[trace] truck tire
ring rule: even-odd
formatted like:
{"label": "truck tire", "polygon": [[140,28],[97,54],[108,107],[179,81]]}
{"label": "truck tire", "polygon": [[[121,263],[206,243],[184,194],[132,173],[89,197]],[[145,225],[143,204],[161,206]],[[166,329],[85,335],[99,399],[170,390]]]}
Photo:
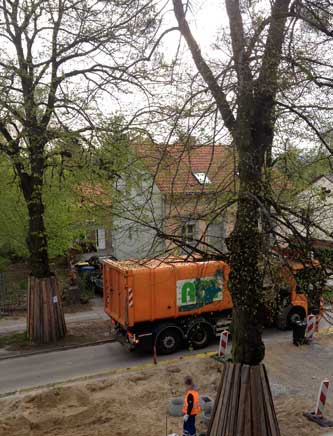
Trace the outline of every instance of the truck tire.
{"label": "truck tire", "polygon": [[179,331],[176,327],[167,327],[159,332],[156,340],[157,350],[159,354],[171,354],[175,352],[179,349],[181,342],[181,335]]}
{"label": "truck tire", "polygon": [[213,407],[214,402],[213,401],[210,397],[204,395],[200,395],[199,398],[199,403],[200,407],[203,412],[206,411],[211,411]]}
{"label": "truck tire", "polygon": [[204,411],[202,418],[202,422],[208,427],[209,423],[210,422],[212,413],[212,409],[208,409]]}
{"label": "truck tire", "polygon": [[188,334],[188,341],[192,346],[195,349],[200,349],[206,347],[209,343],[212,337],[212,333],[211,329],[208,324],[202,323],[196,323],[190,330]]}
{"label": "truck tire", "polygon": [[291,309],[287,317],[287,329],[291,329],[293,324],[298,321],[302,321],[305,319],[306,313],[305,315],[305,310],[301,307],[296,307],[292,309]]}
{"label": "truck tire", "polygon": [[170,416],[177,417],[182,417],[183,415],[182,408],[183,410],[184,402],[184,398],[182,397],[177,397],[179,398],[172,399],[169,404],[169,409],[168,409]]}

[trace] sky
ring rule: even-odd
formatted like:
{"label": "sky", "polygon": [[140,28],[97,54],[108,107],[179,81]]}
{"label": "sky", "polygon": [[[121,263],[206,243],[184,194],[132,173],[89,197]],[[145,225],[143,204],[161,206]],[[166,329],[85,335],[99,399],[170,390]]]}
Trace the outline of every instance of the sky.
{"label": "sky", "polygon": [[[205,58],[208,58],[212,53],[212,44],[216,41],[218,34],[222,27],[228,26],[228,21],[223,0],[191,0],[191,9],[187,15],[188,22]],[[180,48],[179,52],[177,52],[181,37],[177,30],[166,35],[160,44],[159,51],[163,53],[165,62],[171,63],[177,54],[182,64],[181,68],[185,71],[197,72],[195,67],[190,53],[183,39]],[[143,96],[139,93],[134,92],[130,94],[121,96],[119,110],[129,112],[135,107],[138,108],[145,103]],[[160,31],[178,25],[174,13],[171,0],[170,1],[164,11],[163,18],[164,23]],[[173,93],[178,93],[177,87],[182,95],[182,85],[175,84],[173,88]],[[161,4],[165,4],[165,0],[161,0]],[[124,102],[126,106],[121,106]]]}
{"label": "sky", "polygon": [[[187,15],[191,30],[203,54],[206,59],[214,57],[215,53],[219,58],[224,55],[220,50],[214,53],[212,46],[217,40],[217,38],[221,32],[222,28],[229,30],[229,25],[224,0],[190,0],[192,10]],[[161,49],[165,55],[165,59],[170,62],[176,55],[180,39],[180,35],[177,31],[169,34],[165,37],[162,43]],[[184,40],[181,45],[179,56],[182,60],[184,70],[196,71],[190,54]],[[313,145],[313,141],[317,139],[312,136],[306,137],[309,133],[308,130],[304,131],[304,125],[300,125],[301,133],[301,137],[297,137],[297,144],[307,148]],[[172,1],[170,0],[168,6],[165,12],[165,28],[177,26],[177,24],[172,7]],[[257,3],[256,12],[260,12],[263,16],[267,15],[267,9],[269,2],[265,0]],[[182,90],[181,85],[175,85],[175,87],[179,87],[179,94],[181,99]],[[289,131],[287,135],[289,138]]]}
{"label": "sky", "polygon": [[[202,50],[206,52],[211,50],[211,44],[216,41],[216,36],[221,26],[228,22],[223,0],[192,0],[192,9],[188,15],[188,19],[193,33]],[[177,50],[179,38],[179,33],[175,32],[167,36],[163,44],[170,53],[174,52]],[[177,24],[172,8],[171,1],[165,16],[166,25],[176,26]]]}

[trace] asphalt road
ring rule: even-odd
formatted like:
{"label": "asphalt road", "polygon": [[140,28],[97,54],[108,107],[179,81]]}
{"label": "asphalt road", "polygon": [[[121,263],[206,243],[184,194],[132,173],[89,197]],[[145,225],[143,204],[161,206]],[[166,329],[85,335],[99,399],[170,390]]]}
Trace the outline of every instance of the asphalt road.
{"label": "asphalt road", "polygon": [[[86,347],[37,355],[4,360],[0,360],[0,394],[2,394],[20,389],[38,386],[93,374],[101,373],[120,368],[126,368],[147,363],[152,362],[152,355],[142,354],[136,352],[132,353],[118,343],[108,343],[102,345]],[[273,340],[284,341],[290,340],[291,332],[283,332],[272,329],[273,330],[266,330],[264,336],[266,343]],[[162,360],[178,357],[182,355],[190,354],[187,350],[183,350],[170,356],[161,356],[157,359]],[[214,351],[218,349],[218,344],[215,343],[200,351]]]}

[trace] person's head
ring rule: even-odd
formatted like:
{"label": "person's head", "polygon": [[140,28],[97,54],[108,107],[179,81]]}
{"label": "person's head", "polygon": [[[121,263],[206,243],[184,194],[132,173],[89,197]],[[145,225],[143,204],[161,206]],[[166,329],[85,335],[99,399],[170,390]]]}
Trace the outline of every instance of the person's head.
{"label": "person's head", "polygon": [[185,376],[184,381],[185,386],[187,390],[189,390],[193,388],[194,384],[193,380],[191,376]]}

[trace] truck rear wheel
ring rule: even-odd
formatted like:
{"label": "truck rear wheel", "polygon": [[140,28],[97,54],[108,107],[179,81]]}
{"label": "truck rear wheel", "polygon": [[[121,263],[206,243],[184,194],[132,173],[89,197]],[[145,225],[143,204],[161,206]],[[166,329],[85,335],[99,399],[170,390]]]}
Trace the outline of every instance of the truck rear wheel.
{"label": "truck rear wheel", "polygon": [[181,342],[181,337],[180,333],[176,328],[170,327],[169,327],[159,333],[157,339],[157,350],[159,354],[169,354],[173,353],[179,349]]}
{"label": "truck rear wheel", "polygon": [[202,323],[200,323],[193,326],[188,335],[188,342],[192,345],[194,349],[200,349],[205,347],[209,344],[212,335],[210,330],[208,326]]}

